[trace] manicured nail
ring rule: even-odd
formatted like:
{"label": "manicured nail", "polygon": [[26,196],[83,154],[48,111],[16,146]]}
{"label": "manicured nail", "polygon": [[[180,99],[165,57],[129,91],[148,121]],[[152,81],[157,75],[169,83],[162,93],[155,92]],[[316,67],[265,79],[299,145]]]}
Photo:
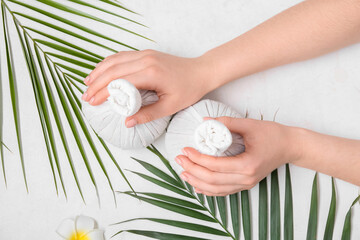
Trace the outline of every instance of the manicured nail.
{"label": "manicured nail", "polygon": [[182,165],[182,161],[180,157],[178,155],[175,159],[176,162],[180,165]]}
{"label": "manicured nail", "polygon": [[137,120],[136,119],[132,119],[126,122],[126,126],[127,128],[131,128],[135,126],[137,124]]}
{"label": "manicured nail", "polygon": [[186,181],[187,182],[188,181],[188,177],[184,174],[181,174],[180,176],[182,180]]}
{"label": "manicured nail", "polygon": [[86,92],[82,95],[82,99],[85,100],[86,100],[87,96],[87,92]]}
{"label": "manicured nail", "polygon": [[84,80],[84,83],[87,84],[89,82],[90,78],[88,75]]}
{"label": "manicured nail", "polygon": [[94,101],[95,99],[96,98],[92,97],[89,102],[91,105]]}
{"label": "manicured nail", "polygon": [[187,156],[188,156],[188,152],[184,149],[181,150],[184,155]]}

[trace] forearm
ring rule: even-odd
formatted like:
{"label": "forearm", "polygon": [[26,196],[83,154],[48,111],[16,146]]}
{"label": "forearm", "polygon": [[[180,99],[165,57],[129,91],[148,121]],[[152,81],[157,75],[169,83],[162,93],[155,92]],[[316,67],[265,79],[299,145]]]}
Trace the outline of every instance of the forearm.
{"label": "forearm", "polygon": [[292,164],[314,170],[352,183],[360,186],[360,140],[354,140],[321,134],[311,131],[298,128],[294,128],[294,139],[293,143],[295,148],[298,153],[298,157],[292,161]]}
{"label": "forearm", "polygon": [[360,41],[360,0],[308,0],[286,10],[238,37],[204,54],[202,57],[211,64],[212,77],[212,90],[230,81],[261,71],[280,65],[312,58]]}

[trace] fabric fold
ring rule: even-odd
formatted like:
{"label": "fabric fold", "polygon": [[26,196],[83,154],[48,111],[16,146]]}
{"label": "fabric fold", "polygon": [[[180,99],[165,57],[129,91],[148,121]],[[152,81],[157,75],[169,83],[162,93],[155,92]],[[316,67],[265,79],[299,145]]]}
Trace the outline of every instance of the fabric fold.
{"label": "fabric fold", "polygon": [[82,101],[82,111],[85,117],[91,126],[98,135],[107,142],[122,149],[131,149],[145,147],[151,144],[160,136],[164,133],[170,120],[170,116],[155,120],[151,122],[143,124],[139,124],[132,128],[126,128],[125,123],[126,117],[133,115],[142,107],[157,102],[158,98],[156,92],[147,90],[139,90],[129,82],[123,79],[119,79],[111,82],[107,87],[110,95],[106,101],[100,105],[94,106],[90,105],[88,102]]}

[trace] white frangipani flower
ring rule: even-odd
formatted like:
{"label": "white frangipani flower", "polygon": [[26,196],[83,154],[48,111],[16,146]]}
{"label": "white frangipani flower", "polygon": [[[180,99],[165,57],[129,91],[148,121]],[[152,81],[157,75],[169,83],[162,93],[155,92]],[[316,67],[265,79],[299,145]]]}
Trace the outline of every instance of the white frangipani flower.
{"label": "white frangipani flower", "polygon": [[81,215],[80,215],[73,219],[69,218],[62,221],[56,231],[63,239],[68,240],[105,240],[104,235],[104,231],[99,229],[98,228],[97,223],[93,218]]}

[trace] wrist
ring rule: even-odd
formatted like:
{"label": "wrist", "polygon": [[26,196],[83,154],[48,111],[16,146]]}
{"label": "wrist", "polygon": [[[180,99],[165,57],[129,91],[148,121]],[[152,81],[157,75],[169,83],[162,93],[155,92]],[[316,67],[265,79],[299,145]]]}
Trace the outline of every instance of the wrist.
{"label": "wrist", "polygon": [[197,58],[200,63],[201,68],[202,70],[201,71],[206,75],[203,79],[203,87],[206,87],[207,91],[210,92],[216,89],[226,83],[225,78],[225,74],[221,71],[220,67],[219,59],[221,59],[217,54],[211,50]]}
{"label": "wrist", "polygon": [[292,157],[289,159],[289,163],[296,164],[303,161],[306,157],[308,148],[306,146],[311,136],[312,131],[303,128],[297,127],[290,127],[290,137]]}

